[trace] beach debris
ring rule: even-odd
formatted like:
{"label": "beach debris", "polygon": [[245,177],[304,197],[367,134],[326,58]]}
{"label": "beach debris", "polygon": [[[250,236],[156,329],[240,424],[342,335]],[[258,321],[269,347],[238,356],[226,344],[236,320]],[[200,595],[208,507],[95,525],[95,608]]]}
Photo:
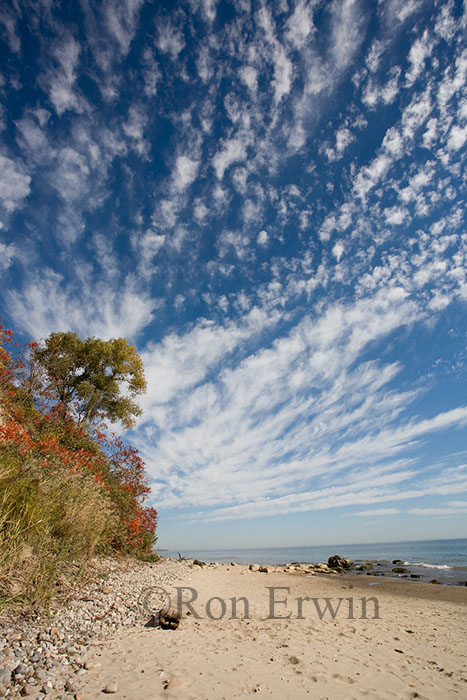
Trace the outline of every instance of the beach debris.
{"label": "beach debris", "polygon": [[103,690],[104,693],[109,694],[113,694],[117,692],[118,692],[118,685],[113,681],[112,681],[107,684]]}
{"label": "beach debris", "polygon": [[351,562],[350,560],[339,555],[334,555],[329,557],[328,562],[328,567],[332,569],[340,568],[345,569],[349,569],[351,566]]}
{"label": "beach debris", "polygon": [[173,609],[166,608],[162,608],[159,612],[159,626],[163,629],[177,629],[180,623],[181,615],[177,610]]}
{"label": "beach debris", "polygon": [[159,627],[159,613],[156,614],[151,616],[151,617],[145,625],[145,627],[153,628],[158,627]]}

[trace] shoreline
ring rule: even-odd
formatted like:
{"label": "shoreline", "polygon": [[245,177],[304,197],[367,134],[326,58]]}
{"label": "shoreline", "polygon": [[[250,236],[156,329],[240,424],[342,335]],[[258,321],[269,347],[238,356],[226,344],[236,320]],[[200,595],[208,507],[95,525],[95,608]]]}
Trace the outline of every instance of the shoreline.
{"label": "shoreline", "polygon": [[[103,697],[103,688],[117,686],[114,697],[139,700],[144,697],[211,698],[234,698],[258,692],[269,698],[322,697],[339,700],[343,697],[361,698],[458,697],[467,690],[465,625],[467,621],[467,588],[369,576],[309,573],[272,567],[267,573],[250,569],[248,565],[214,563],[202,566],[166,559],[152,565],[130,560],[107,560],[94,562],[94,575],[87,585],[72,593],[66,607],[52,608],[50,617],[39,611],[27,620],[2,614],[1,619],[4,645],[0,644],[0,698],[26,697],[55,700],[96,700]],[[191,601],[193,610],[185,605],[179,627],[175,631],[146,626],[151,614],[137,605],[142,592],[159,586],[171,594],[171,605],[180,594],[183,601]],[[1,669],[7,667],[12,674],[9,688],[2,681]],[[397,685],[397,689],[381,692],[387,684]],[[232,610],[232,599],[237,599],[235,615]],[[408,695],[411,685],[419,695]],[[352,695],[344,695],[347,685]]]}

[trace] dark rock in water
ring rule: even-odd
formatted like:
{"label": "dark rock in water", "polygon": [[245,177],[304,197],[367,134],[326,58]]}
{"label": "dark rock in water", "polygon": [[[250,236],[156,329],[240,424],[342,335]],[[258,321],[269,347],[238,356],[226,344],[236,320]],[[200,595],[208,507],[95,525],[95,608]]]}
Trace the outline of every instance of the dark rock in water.
{"label": "dark rock in water", "polygon": [[328,567],[334,569],[340,568],[344,569],[348,569],[352,566],[350,560],[343,557],[339,555],[334,555],[328,558]]}
{"label": "dark rock in water", "polygon": [[198,566],[202,567],[205,566],[205,562],[201,562],[200,560],[196,559],[194,559],[193,564],[194,566]]}
{"label": "dark rock in water", "polygon": [[410,577],[414,579],[420,579],[421,577],[421,575],[417,574],[410,574]]}
{"label": "dark rock in water", "polygon": [[392,561],[393,566],[394,565],[399,564],[403,564],[403,561],[399,559],[396,559]]}
{"label": "dark rock in water", "polygon": [[440,582],[438,580],[434,579],[430,581],[430,583],[435,584],[440,584]]}
{"label": "dark rock in water", "polygon": [[373,565],[371,562],[367,562],[364,564],[360,565],[356,567],[356,570],[361,571],[363,571],[373,569]]}
{"label": "dark rock in water", "polygon": [[410,570],[403,567],[396,567],[392,569],[392,571],[393,573],[404,574],[410,573]]}
{"label": "dark rock in water", "polygon": [[162,629],[175,629],[179,626],[181,615],[178,611],[174,609],[162,608],[159,613],[159,624]]}

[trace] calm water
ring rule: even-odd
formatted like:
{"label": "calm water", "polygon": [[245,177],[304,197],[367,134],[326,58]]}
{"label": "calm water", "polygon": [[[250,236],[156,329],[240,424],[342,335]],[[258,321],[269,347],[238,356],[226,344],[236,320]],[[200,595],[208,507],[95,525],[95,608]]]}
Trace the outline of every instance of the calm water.
{"label": "calm water", "polygon": [[[391,572],[393,560],[399,559],[404,563],[398,565],[409,569],[411,574],[417,574],[424,580],[437,579],[440,583],[451,584],[464,584],[467,580],[467,539],[455,539],[453,540],[442,540],[352,545],[343,545],[257,549],[189,550],[183,550],[179,553],[188,558],[197,558],[207,562],[228,562],[278,565],[293,562],[311,563],[326,562],[329,556],[338,554],[348,558],[357,565],[369,561],[374,561],[374,572],[383,572],[397,578],[397,574]],[[177,558],[177,552],[163,552],[162,554]]]}

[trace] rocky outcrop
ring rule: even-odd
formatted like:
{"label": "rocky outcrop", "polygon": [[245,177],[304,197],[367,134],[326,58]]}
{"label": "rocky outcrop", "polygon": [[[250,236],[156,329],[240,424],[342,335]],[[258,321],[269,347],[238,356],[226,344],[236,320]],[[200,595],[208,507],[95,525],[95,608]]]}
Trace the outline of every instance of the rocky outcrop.
{"label": "rocky outcrop", "polygon": [[334,555],[328,558],[328,567],[332,569],[349,569],[351,566],[351,562],[350,560],[339,555]]}

